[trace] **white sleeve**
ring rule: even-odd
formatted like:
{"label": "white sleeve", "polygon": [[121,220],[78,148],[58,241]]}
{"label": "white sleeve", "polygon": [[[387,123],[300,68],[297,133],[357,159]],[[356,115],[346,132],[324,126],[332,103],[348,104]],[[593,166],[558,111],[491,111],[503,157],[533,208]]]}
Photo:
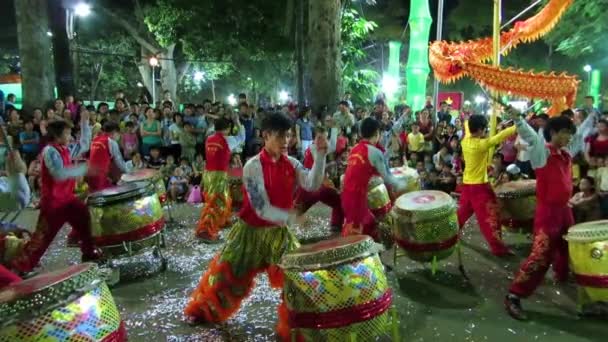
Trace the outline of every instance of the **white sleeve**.
{"label": "white sleeve", "polygon": [[72,159],[73,159],[89,151],[91,142],[92,134],[90,127],[86,121],[81,121],[81,133],[79,143],[74,145],[70,149],[70,155]]}
{"label": "white sleeve", "polygon": [[128,169],[121,152],[117,142],[112,139],[109,139],[109,151],[114,163],[123,173],[127,173]]}
{"label": "white sleeve", "polygon": [[384,182],[397,189],[403,189],[407,184],[407,180],[403,181],[395,177],[391,174],[382,151],[377,148],[373,146],[369,145],[368,148],[368,157],[371,163],[384,181]]}
{"label": "white sleeve", "polygon": [[331,128],[329,131],[330,137],[329,135],[329,140],[328,153],[334,153],[336,150],[337,144],[337,140],[339,132],[338,128]]}
{"label": "white sleeve", "polygon": [[10,211],[22,209],[24,207],[30,202],[31,196],[31,190],[24,174],[18,174],[7,178],[3,177],[0,181],[0,211]]}
{"label": "white sleeve", "polygon": [[548,152],[543,138],[540,129],[538,133],[533,130],[528,124],[528,123],[521,119],[516,120],[516,126],[517,132],[523,141],[525,141],[529,146],[528,148],[529,156],[532,168],[536,169],[544,167],[546,163],[548,156]]}
{"label": "white sleeve", "polygon": [[48,146],[43,150],[43,153],[44,162],[52,177],[57,180],[63,180],[83,176],[87,173],[87,168],[86,164],[82,164],[77,166],[65,167],[61,155],[54,147]]}
{"label": "white sleeve", "polygon": [[230,151],[234,151],[236,149],[245,142],[245,136],[246,138],[244,126],[241,123],[239,126],[239,130],[237,136],[227,136],[226,139],[227,143],[229,147]]}
{"label": "white sleeve", "polygon": [[[258,216],[263,219],[277,224],[278,225],[283,226],[291,222],[289,212],[283,209],[273,206],[270,202],[264,183],[264,177],[261,163],[258,155],[247,162],[243,169],[243,183],[245,187],[246,193],[253,208]],[[291,189],[287,190],[285,191],[293,191]]]}
{"label": "white sleeve", "polygon": [[310,170],[306,169],[297,159],[290,157],[288,158],[295,169],[298,185],[307,191],[317,191],[323,182],[325,173],[326,155],[325,153],[321,154],[317,151],[316,147],[313,143],[310,147],[310,150],[313,156],[314,160],[313,166]]}

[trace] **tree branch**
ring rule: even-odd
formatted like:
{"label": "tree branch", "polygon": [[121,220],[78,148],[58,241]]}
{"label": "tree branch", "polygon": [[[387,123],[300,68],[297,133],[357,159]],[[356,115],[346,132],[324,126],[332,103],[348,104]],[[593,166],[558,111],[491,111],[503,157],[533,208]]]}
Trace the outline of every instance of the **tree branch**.
{"label": "tree branch", "polygon": [[164,50],[162,48],[156,41],[148,40],[143,33],[132,25],[128,20],[120,16],[114,12],[104,7],[100,7],[100,10],[107,16],[126,30],[128,34],[132,36],[142,47],[154,54],[160,53]]}

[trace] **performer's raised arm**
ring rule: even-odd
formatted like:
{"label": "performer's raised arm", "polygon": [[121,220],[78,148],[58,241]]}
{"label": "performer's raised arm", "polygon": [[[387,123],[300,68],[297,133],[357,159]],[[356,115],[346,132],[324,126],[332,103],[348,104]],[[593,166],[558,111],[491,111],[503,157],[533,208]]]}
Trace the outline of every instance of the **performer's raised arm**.
{"label": "performer's raised arm", "polygon": [[8,177],[0,179],[0,211],[7,211],[18,210],[26,206],[30,202],[31,196],[31,191],[29,185],[25,176],[26,168],[25,164],[17,151],[13,151],[9,155],[7,162],[7,169]]}
{"label": "performer's raised arm", "polygon": [[72,159],[74,159],[89,151],[92,137],[92,133],[91,129],[89,125],[89,116],[88,112],[84,112],[81,114],[80,129],[80,138],[78,143],[69,147],[70,151],[70,155]]}

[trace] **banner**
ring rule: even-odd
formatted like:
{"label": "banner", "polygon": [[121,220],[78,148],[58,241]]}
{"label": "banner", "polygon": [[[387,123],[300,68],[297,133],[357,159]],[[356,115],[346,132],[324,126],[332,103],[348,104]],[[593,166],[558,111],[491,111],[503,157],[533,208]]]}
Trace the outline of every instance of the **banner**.
{"label": "banner", "polygon": [[461,92],[439,92],[438,97],[438,103],[436,107],[439,112],[440,108],[440,104],[441,102],[445,102],[453,107],[451,108],[455,110],[460,110],[462,107],[464,103],[464,94]]}

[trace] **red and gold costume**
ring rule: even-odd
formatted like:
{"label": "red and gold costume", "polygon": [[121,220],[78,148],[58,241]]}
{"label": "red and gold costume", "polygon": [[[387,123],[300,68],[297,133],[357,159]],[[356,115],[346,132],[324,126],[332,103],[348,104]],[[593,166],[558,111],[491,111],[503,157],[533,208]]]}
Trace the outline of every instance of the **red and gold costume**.
{"label": "red and gold costume", "polygon": [[[297,185],[309,191],[315,191],[322,184],[325,165],[325,155],[317,157],[311,171],[304,168],[296,159],[283,155],[275,160],[264,150],[245,164],[243,180],[245,193],[242,209],[239,213],[239,219],[232,228],[225,245],[211,262],[197,287],[193,292],[184,312],[187,316],[208,322],[223,322],[232,316],[239,308],[243,299],[248,296],[254,284],[254,279],[257,274],[264,272],[268,273],[272,288],[281,288],[283,284],[283,275],[281,269],[277,266],[283,254],[297,248],[300,244],[286,226],[296,218],[288,212],[294,207],[294,192],[286,189],[296,189]],[[279,320],[278,333],[284,340],[288,340],[288,326],[285,305],[279,306]]]}
{"label": "red and gold costume", "polygon": [[469,130],[468,121],[465,121],[465,135],[462,141],[462,153],[466,167],[464,172],[458,211],[458,222],[461,230],[472,214],[475,214],[481,231],[491,250],[494,255],[503,255],[508,254],[509,250],[502,241],[498,206],[495,194],[489,182],[487,172],[488,156],[490,148],[497,145],[515,133],[515,127],[510,127],[491,137],[485,138],[473,137]]}
{"label": "red and gold costume", "polygon": [[538,134],[523,120],[517,121],[517,129],[522,138],[529,143],[530,160],[535,172],[537,181],[536,190],[537,203],[534,224],[534,239],[531,253],[521,266],[510,287],[510,292],[520,297],[529,297],[542,282],[549,267],[553,265],[556,281],[566,281],[568,274],[568,254],[567,243],[563,238],[569,227],[573,225],[574,221],[571,210],[568,206],[568,202],[572,195],[572,156],[582,149],[583,137],[592,129],[594,118],[593,113],[581,124],[568,147],[563,149],[554,146],[545,142],[543,137]]}
{"label": "red and gold costume", "polygon": [[72,166],[72,159],[88,150],[90,138],[90,129],[87,123],[83,123],[81,129],[82,134],[80,142],[70,149],[66,146],[53,143],[46,146],[42,153],[40,212],[37,225],[30,241],[25,244],[21,252],[11,263],[11,267],[21,272],[29,272],[35,267],[62,226],[67,222],[78,234],[81,240],[80,248],[84,257],[89,258],[96,258],[96,252],[90,229],[90,215],[87,206],[74,195],[75,178],[83,176],[87,173],[87,165]]}
{"label": "red and gold costume", "polygon": [[[340,195],[338,191],[329,180],[325,180],[319,190],[312,192],[299,188],[296,193],[296,205],[299,211],[303,214],[311,207],[320,201],[332,209],[330,224],[333,227],[342,227],[344,219],[344,216],[341,204]],[[310,147],[308,147],[305,152],[303,163],[303,166],[307,169],[311,169],[314,163],[314,157]],[[332,153],[335,149],[336,143],[337,132],[331,132],[330,147],[329,145],[328,153]]]}
{"label": "red and gold costume", "polygon": [[112,184],[108,176],[111,172],[112,160],[121,172],[126,173],[127,171],[126,165],[120,152],[118,145],[111,137],[109,133],[102,133],[94,138],[91,143],[89,165],[99,170],[98,174],[94,176],[88,176],[86,179],[89,187],[89,191],[93,192],[102,190],[112,186]]}
{"label": "red and gold costume", "polygon": [[379,145],[375,145],[364,139],[359,142],[352,150],[348,158],[347,166],[342,189],[341,198],[342,207],[345,215],[345,220],[342,232],[343,236],[354,234],[364,234],[372,236],[376,241],[378,238],[376,215],[369,209],[367,201],[368,184],[373,176],[379,176],[389,185],[395,189],[403,188],[407,182],[404,183],[392,176],[388,168],[382,149]]}
{"label": "red and gold costume", "polygon": [[239,136],[226,136],[221,132],[217,132],[207,138],[205,146],[205,154],[206,160],[205,169],[202,179],[202,186],[204,193],[204,205],[197,225],[196,234],[197,236],[216,240],[220,229],[229,223],[232,213],[232,200],[230,195],[228,170],[232,151],[238,147],[244,140],[244,129],[240,125],[239,132]]}

